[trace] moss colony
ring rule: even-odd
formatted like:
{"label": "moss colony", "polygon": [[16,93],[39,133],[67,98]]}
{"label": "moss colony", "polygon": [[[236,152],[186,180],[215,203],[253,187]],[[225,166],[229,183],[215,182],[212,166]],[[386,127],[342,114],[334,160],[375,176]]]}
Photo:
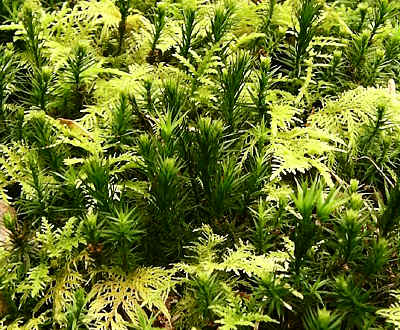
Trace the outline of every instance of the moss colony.
{"label": "moss colony", "polygon": [[400,1],[391,0],[143,0],[4,0],[0,1],[0,329],[116,329],[248,330],[277,329],[395,329],[400,327],[400,178],[400,96],[395,87],[400,84]]}

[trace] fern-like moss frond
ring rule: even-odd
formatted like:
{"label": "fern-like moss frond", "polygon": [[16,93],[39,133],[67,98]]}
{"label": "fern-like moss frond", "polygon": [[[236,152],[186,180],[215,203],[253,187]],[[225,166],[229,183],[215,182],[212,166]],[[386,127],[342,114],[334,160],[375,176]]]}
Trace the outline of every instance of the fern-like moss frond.
{"label": "fern-like moss frond", "polygon": [[91,301],[88,308],[88,319],[93,321],[97,329],[129,329],[130,326],[138,326],[139,318],[141,314],[140,309],[153,310],[153,308],[157,310],[169,319],[170,315],[165,303],[170,289],[172,285],[171,273],[161,268],[139,268],[128,274],[119,274],[115,272],[111,272],[104,274],[106,278],[105,280],[95,283],[89,295]]}

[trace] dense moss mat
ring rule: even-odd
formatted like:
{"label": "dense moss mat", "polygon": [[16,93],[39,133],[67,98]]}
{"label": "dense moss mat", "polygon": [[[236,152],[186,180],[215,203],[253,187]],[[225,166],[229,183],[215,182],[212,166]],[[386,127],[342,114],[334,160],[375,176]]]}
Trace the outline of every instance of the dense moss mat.
{"label": "dense moss mat", "polygon": [[0,4],[0,195],[0,328],[9,329],[390,329],[398,327],[400,185],[398,180],[400,145],[400,98],[395,86],[400,84],[400,4],[393,0],[258,0],[171,0],[159,1],[113,0],[25,1],[3,0]]}

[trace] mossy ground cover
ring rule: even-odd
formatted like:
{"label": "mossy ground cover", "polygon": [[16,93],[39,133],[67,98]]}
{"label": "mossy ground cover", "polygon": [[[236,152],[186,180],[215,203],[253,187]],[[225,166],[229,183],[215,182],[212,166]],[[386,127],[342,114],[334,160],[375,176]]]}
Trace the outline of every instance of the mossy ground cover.
{"label": "mossy ground cover", "polygon": [[0,4],[0,241],[0,327],[6,329],[345,329],[395,329],[400,326],[399,308],[400,198],[400,96],[396,88],[400,83],[400,3],[392,0],[257,0],[166,0],[162,1],[110,0],[3,0]]}

